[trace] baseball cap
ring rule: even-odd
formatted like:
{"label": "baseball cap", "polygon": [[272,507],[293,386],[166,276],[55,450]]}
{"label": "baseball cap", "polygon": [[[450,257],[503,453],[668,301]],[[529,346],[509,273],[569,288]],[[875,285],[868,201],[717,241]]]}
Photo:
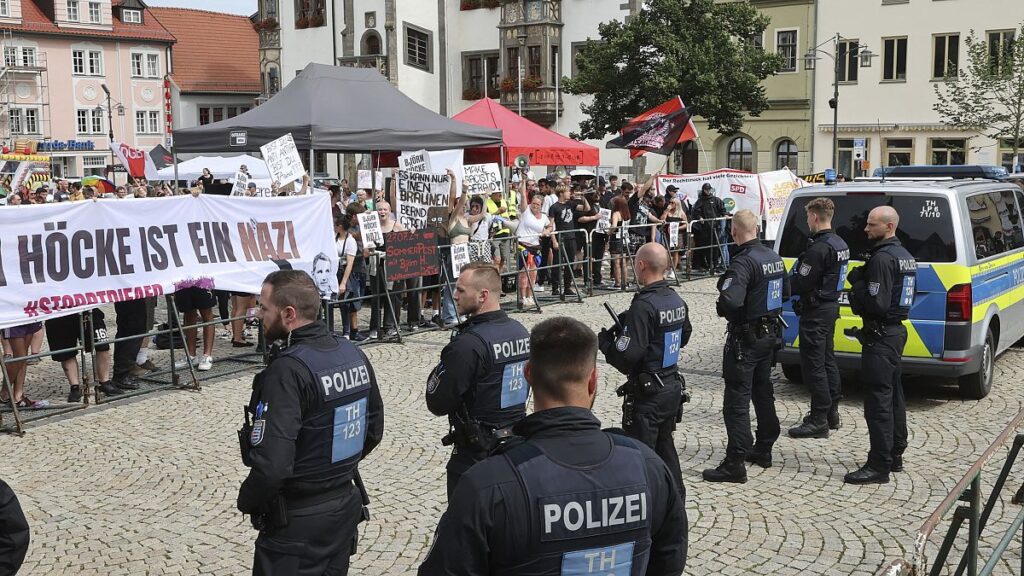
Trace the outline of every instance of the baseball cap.
{"label": "baseball cap", "polygon": [[255,182],[251,182],[251,181],[247,183],[247,188],[257,188],[257,186]]}
{"label": "baseball cap", "polygon": [[712,185],[709,183],[704,183],[702,186],[701,190],[704,191],[708,191],[712,190]]}
{"label": "baseball cap", "polygon": [[673,192],[678,191],[678,187],[674,185],[670,185],[666,187],[666,192]]}

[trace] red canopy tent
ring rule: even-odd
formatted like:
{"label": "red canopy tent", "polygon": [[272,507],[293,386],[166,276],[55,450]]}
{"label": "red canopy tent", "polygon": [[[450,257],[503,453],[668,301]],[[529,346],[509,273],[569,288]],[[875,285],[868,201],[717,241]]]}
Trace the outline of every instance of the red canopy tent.
{"label": "red canopy tent", "polygon": [[478,126],[501,129],[503,134],[503,147],[465,149],[466,164],[502,162],[507,166],[513,166],[516,156],[527,155],[530,166],[545,165],[596,166],[600,164],[600,148],[579,142],[545,128],[515,113],[492,99],[485,98],[453,117],[453,119]]}

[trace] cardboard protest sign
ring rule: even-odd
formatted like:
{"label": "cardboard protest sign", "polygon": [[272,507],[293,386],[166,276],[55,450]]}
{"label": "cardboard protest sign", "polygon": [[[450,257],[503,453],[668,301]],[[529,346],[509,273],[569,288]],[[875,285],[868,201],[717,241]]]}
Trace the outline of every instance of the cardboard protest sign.
{"label": "cardboard protest sign", "polygon": [[305,172],[302,163],[291,134],[289,133],[260,147],[260,150],[273,179],[283,187],[296,180],[301,180]]}
{"label": "cardboard protest sign", "polygon": [[463,179],[464,187],[470,195],[488,195],[495,191],[500,192],[504,192],[504,188],[500,169],[497,163],[486,163],[484,164],[472,164],[463,166]]}
{"label": "cardboard protest sign", "polygon": [[373,190],[372,171],[368,170],[358,170],[357,175],[357,189]]}
{"label": "cardboard protest sign", "polygon": [[374,211],[360,213],[357,215],[361,236],[365,245],[372,244],[379,247],[384,242],[380,219],[378,213]]}
{"label": "cardboard protest sign", "polygon": [[438,253],[437,236],[436,232],[428,230],[406,231],[389,233],[386,251],[387,280],[394,281],[436,274],[440,272]]}
{"label": "cardboard protest sign", "polygon": [[457,278],[464,266],[470,263],[469,243],[464,243],[462,244],[452,245],[451,250],[452,256],[451,260],[452,272],[452,278]]}
{"label": "cardboard protest sign", "polygon": [[431,167],[430,156],[428,152],[424,150],[409,152],[403,152],[399,157],[399,169],[414,172],[427,173],[431,172]]}
{"label": "cardboard protest sign", "polygon": [[412,172],[404,170],[398,170],[396,174],[397,181],[394,211],[398,222],[408,228],[421,229],[427,227],[427,219],[428,209],[432,207],[447,207],[450,193],[450,177],[446,174],[433,174]]}
{"label": "cardboard protest sign", "polygon": [[230,195],[233,196],[245,196],[249,179],[248,175],[240,171],[235,173],[234,182]]}
{"label": "cardboard protest sign", "polygon": [[679,244],[679,240],[680,222],[669,222],[669,248],[677,248]]}
{"label": "cardboard protest sign", "polygon": [[5,230],[0,242],[0,328],[67,315],[111,303],[162,295],[192,286],[258,294],[267,273],[288,267],[309,272],[321,291],[332,292],[337,285],[336,272],[338,262],[328,196],[321,195],[287,198],[252,199],[202,194],[198,197],[186,196],[139,199],[128,202],[77,202],[32,206],[33,218],[26,218],[24,207],[0,207],[0,229]]}
{"label": "cardboard protest sign", "polygon": [[599,219],[596,223],[595,232],[606,234],[610,227],[611,213],[610,209],[601,208],[599,211]]}

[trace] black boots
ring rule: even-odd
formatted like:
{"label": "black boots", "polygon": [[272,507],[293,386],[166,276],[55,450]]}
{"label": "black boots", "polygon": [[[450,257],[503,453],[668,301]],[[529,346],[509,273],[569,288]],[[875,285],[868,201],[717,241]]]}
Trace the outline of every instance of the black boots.
{"label": "black boots", "polygon": [[742,460],[731,459],[727,457],[718,467],[704,470],[702,475],[704,480],[710,482],[721,482],[746,483],[747,479],[746,468]]}
{"label": "black boots", "polygon": [[866,464],[859,469],[853,472],[847,473],[844,478],[844,482],[850,484],[871,484],[875,483],[882,484],[889,482],[889,474],[875,469]]}
{"label": "black boots", "polygon": [[827,421],[815,421],[809,414],[800,425],[788,430],[789,436],[795,438],[828,438],[829,434],[829,426]]}
{"label": "black boots", "polygon": [[765,469],[773,467],[772,456],[770,451],[751,451],[745,456],[745,461],[753,464]]}
{"label": "black boots", "polygon": [[834,403],[833,403],[828,413],[827,418],[828,428],[832,430],[836,430],[840,429],[841,425],[841,421],[839,413],[838,406]]}

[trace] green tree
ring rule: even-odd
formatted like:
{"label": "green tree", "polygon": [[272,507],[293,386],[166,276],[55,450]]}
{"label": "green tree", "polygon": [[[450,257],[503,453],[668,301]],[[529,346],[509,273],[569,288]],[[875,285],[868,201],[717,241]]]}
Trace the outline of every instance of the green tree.
{"label": "green tree", "polygon": [[599,25],[600,40],[589,40],[578,52],[577,77],[565,80],[565,90],[570,94],[594,96],[592,101],[581,106],[588,119],[581,122],[578,137],[599,139],[618,130],[631,118],[677,95],[713,128],[723,133],[734,133],[742,127],[744,112],[756,117],[769,106],[761,81],[779,70],[782,58],[758,47],[749,39],[761,37],[770,20],[746,2],[717,3],[713,0],[647,0],[645,8],[627,22],[613,21]]}
{"label": "green tree", "polygon": [[986,39],[977,39],[973,29],[965,40],[966,52],[966,63],[959,71],[952,69],[944,81],[933,84],[937,100],[933,107],[949,124],[959,129],[979,132],[998,141],[1005,139],[1012,142],[1014,165],[1024,140],[1024,42],[1024,23],[1012,39],[1004,36],[1002,41],[991,43]]}

